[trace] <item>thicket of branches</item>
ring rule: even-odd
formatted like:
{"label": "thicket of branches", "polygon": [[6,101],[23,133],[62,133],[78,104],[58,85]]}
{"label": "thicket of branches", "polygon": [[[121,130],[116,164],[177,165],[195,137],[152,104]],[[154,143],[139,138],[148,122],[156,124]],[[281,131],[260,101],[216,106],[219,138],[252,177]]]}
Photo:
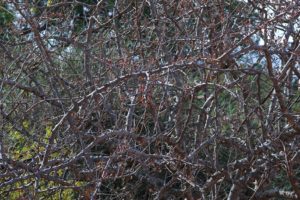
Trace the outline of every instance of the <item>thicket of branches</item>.
{"label": "thicket of branches", "polygon": [[300,77],[299,64],[300,4],[298,0],[269,0],[265,1],[211,0],[104,0],[100,1],[86,0],[41,0],[3,1],[0,5],[0,103],[1,123],[0,146],[0,197],[12,199],[245,199],[300,199],[299,137],[300,130],[299,116],[300,112],[298,82]]}

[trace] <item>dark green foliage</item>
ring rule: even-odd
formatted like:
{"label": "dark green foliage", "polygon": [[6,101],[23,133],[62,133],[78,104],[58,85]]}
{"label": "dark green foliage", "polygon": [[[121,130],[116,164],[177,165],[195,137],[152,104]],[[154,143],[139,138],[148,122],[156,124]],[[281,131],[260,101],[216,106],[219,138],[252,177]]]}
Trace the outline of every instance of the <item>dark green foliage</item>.
{"label": "dark green foliage", "polygon": [[14,17],[13,13],[9,9],[7,6],[7,4],[1,3],[0,6],[0,24],[1,28],[0,30],[3,29],[9,25],[13,21]]}

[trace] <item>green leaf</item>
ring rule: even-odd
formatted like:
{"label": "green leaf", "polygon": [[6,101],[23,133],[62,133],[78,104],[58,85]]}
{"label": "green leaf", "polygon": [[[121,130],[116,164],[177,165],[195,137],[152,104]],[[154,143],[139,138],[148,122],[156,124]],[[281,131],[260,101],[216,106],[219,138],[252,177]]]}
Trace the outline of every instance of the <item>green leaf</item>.
{"label": "green leaf", "polygon": [[47,125],[45,129],[46,133],[45,138],[48,139],[52,136],[52,125]]}

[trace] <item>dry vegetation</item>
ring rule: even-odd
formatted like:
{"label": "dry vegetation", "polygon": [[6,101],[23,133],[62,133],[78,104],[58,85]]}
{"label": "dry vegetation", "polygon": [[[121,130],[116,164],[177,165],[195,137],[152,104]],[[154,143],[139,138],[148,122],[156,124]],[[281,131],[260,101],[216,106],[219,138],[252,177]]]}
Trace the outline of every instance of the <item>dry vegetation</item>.
{"label": "dry vegetation", "polygon": [[105,0],[101,1],[85,0],[41,0],[3,1],[0,5],[0,117],[1,121],[0,148],[0,198],[13,199],[192,199],[300,199],[299,173],[300,97],[297,81],[300,77],[299,65],[300,3],[296,0],[239,1],[235,0]]}

